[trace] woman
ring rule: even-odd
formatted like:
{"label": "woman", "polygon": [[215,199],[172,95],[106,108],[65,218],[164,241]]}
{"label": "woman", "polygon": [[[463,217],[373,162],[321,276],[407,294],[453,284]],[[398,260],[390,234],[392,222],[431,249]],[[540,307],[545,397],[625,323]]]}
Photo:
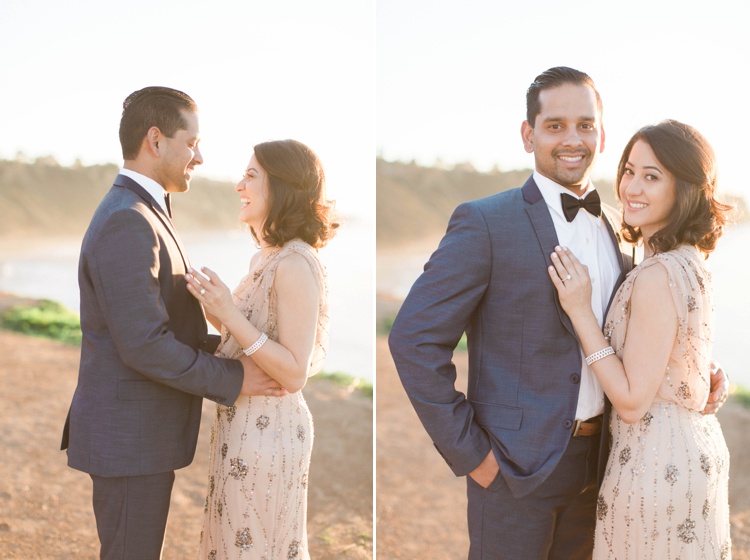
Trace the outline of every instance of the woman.
{"label": "woman", "polygon": [[586,357],[614,408],[610,421],[612,447],[598,501],[594,559],[729,558],[731,553],[728,507],[729,454],[716,416],[700,414],[710,392],[710,360],[713,331],[713,298],[711,276],[704,262],[722,233],[730,208],[715,200],[716,164],[711,146],[695,129],[673,120],[640,129],[627,144],[617,170],[618,197],[623,206],[623,236],[630,242],[643,242],[644,260],[629,274],[611,304],[602,333],[591,310],[589,272],[568,249],[557,247],[548,272],[559,294],[561,304],[572,321]]}
{"label": "woman", "polygon": [[232,295],[214,272],[203,268],[204,277],[193,271],[188,276],[188,289],[203,305],[210,321],[223,335],[216,355],[236,359],[244,353],[288,392],[282,397],[242,397],[231,407],[218,405],[211,438],[209,484],[199,559],[309,559],[306,526],[308,472],[313,436],[313,423],[301,390],[308,376],[318,371],[326,354],[328,321],[326,276],[316,251],[332,237],[337,224],[332,220],[332,206],[325,198],[324,173],[318,158],[306,145],[290,140],[258,144],[243,177],[236,187],[242,203],[240,220],[247,225],[261,250],[251,258],[249,271]]}

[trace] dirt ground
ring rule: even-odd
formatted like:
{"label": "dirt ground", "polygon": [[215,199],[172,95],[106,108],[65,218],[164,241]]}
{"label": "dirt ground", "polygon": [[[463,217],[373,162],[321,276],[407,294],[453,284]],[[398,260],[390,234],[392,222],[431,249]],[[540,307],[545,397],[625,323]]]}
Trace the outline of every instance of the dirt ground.
{"label": "dirt ground", "polygon": [[[402,388],[384,338],[377,339],[376,470],[377,503],[376,514],[378,560],[451,560],[466,558],[468,551],[468,540],[465,515],[466,501],[464,478],[456,478],[434,448],[411,406]],[[748,430],[750,426],[750,411],[730,400],[720,411],[719,416],[731,455],[730,480],[730,504],[734,560],[750,560],[750,454]],[[458,387],[466,386],[467,356],[465,352],[456,355],[454,360],[459,372]]]}
{"label": "dirt ground", "polygon": [[[91,504],[91,482],[87,475],[66,467],[66,453],[59,451],[60,435],[77,379],[79,348],[0,330],[0,445],[4,455],[0,462],[0,558],[16,558],[28,560],[98,559],[98,544]],[[304,391],[315,421],[316,432],[309,486],[308,528],[311,557],[317,559],[373,559],[373,438],[372,434],[373,400],[325,380],[312,378]],[[207,481],[208,443],[213,406],[206,400],[196,459],[191,466],[177,472],[163,557],[167,560],[195,558],[199,539]]]}

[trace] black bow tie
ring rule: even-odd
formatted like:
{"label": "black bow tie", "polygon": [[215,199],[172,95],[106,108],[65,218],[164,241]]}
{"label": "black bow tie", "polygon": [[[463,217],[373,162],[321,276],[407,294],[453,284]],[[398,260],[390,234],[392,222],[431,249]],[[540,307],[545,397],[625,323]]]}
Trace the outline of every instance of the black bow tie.
{"label": "black bow tie", "polygon": [[165,193],[164,195],[167,212],[170,218],[172,218],[171,202],[171,198],[170,193]]}
{"label": "black bow tie", "polygon": [[579,199],[571,195],[565,193],[561,193],[563,212],[568,222],[572,222],[577,214],[579,209],[583,208],[591,214],[597,217],[601,216],[601,202],[598,192],[594,190],[583,199]]}

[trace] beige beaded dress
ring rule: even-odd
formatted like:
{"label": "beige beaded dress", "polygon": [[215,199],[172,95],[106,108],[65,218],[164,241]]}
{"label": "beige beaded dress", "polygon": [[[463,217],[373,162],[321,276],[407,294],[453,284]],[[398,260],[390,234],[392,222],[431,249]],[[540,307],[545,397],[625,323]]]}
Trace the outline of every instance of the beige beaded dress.
{"label": "beige beaded dress", "polygon": [[[218,405],[210,439],[209,482],[199,556],[200,560],[292,560],[309,559],[306,524],[308,473],[313,440],[313,421],[301,391],[281,397],[240,397],[235,405],[230,407]],[[280,261],[292,253],[303,255],[317,280],[321,296],[315,344],[309,374],[318,372],[326,354],[328,331],[327,283],[324,268],[318,258],[317,251],[301,240],[292,240],[271,254],[243,279],[233,294],[234,304],[245,313],[249,321],[273,340],[278,339],[274,279]],[[234,338],[224,328],[217,356],[236,358],[243,352]]]}
{"label": "beige beaded dress", "polygon": [[675,342],[663,380],[649,410],[639,422],[626,425],[613,409],[610,422],[611,450],[598,500],[594,560],[731,559],[728,493],[729,454],[716,415],[701,415],[710,391],[710,364],[713,333],[713,295],[710,275],[698,250],[691,246],[681,246],[674,250],[647,258],[630,273],[616,295],[605,322],[605,332],[620,359],[626,345],[632,290],[640,272],[648,267],[660,264],[666,269],[678,317],[678,325]]}

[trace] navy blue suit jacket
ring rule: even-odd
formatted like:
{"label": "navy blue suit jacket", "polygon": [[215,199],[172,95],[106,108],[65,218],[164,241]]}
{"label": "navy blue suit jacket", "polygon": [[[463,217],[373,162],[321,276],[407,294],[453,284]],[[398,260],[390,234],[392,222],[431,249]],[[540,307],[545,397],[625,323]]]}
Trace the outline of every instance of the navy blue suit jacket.
{"label": "navy blue suit jacket", "polygon": [[[457,476],[466,475],[478,466],[492,448],[514,497],[526,495],[542,483],[557,465],[569,441],[576,410],[582,364],[578,341],[569,318],[563,311],[546,268],[551,264],[550,256],[558,242],[553,222],[546,204],[532,177],[522,187],[460,205],[454,212],[445,236],[409,293],[395,321],[388,341],[402,384],[434,444]],[[455,390],[456,370],[450,359],[464,331],[468,338],[469,370],[467,395]],[[608,220],[608,226],[621,268],[619,285],[633,262],[619,250],[619,239]]]}
{"label": "navy blue suit jacket", "polygon": [[118,174],[113,186],[97,208],[82,243],[79,265],[80,313],[83,338],[78,382],[64,430],[62,448],[68,448],[68,465],[97,476],[131,476],[171,471],[188,465],[193,460],[200,423],[202,397],[230,406],[237,399],[242,384],[243,368],[239,361],[221,359],[211,355],[217,344],[210,340],[202,308],[186,289],[187,260],[171,221],[152,197],[134,181]]}

